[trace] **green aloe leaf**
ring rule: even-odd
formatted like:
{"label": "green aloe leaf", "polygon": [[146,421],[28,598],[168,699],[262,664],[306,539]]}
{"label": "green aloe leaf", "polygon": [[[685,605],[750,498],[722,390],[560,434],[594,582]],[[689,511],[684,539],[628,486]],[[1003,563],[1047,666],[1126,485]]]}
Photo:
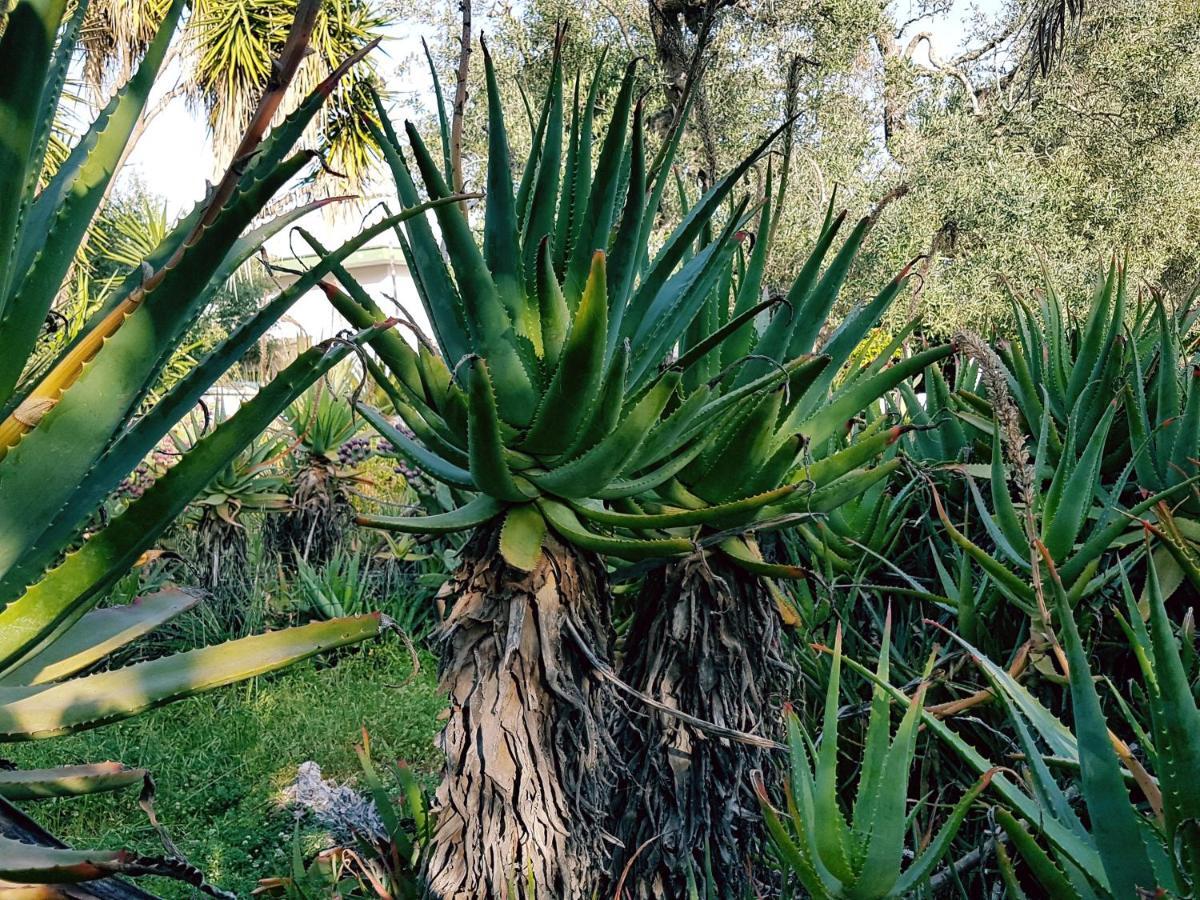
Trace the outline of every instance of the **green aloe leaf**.
{"label": "green aloe leaf", "polygon": [[678,373],[667,373],[660,378],[629,411],[613,431],[597,444],[576,458],[544,473],[529,473],[529,478],[541,489],[560,496],[577,498],[593,496],[624,471],[651,428],[659,419],[668,402],[677,389],[679,378]]}
{"label": "green aloe leaf", "polygon": [[469,401],[469,434],[468,439],[471,477],[480,490],[502,500],[520,502],[531,498],[534,494],[525,490],[517,482],[507,460],[495,395],[487,363],[479,356],[470,362]]}
{"label": "green aloe leaf", "polygon": [[1070,669],[1069,674],[1076,737],[1079,750],[1082,791],[1089,813],[1097,847],[1114,896],[1136,896],[1139,887],[1151,891],[1157,883],[1148,858],[1137,818],[1122,777],[1119,762],[1109,739],[1108,731],[1089,669],[1087,657],[1075,623],[1073,612],[1060,579],[1049,560],[1048,548],[1038,547],[1047,560],[1061,639]]}
{"label": "green aloe leaf", "polygon": [[561,503],[547,499],[539,499],[537,504],[550,526],[565,540],[584,549],[632,561],[667,558],[686,555],[694,550],[694,544],[688,539],[677,538],[646,540],[609,536],[592,531],[582,524],[572,510]]}
{"label": "green aloe leaf", "polygon": [[608,301],[605,256],[603,251],[598,251],[592,256],[590,273],[557,363],[557,367],[521,446],[522,450],[536,454],[553,455],[562,451],[574,442],[583,426],[584,420],[601,387],[607,328]]}
{"label": "green aloe leaf", "polygon": [[114,761],[92,764],[64,766],[46,769],[21,769],[0,771],[0,798],[10,801],[20,802],[107,792],[143,784],[148,773],[145,769],[130,768]]}
{"label": "green aloe leaf", "polygon": [[84,615],[52,643],[27,659],[0,678],[0,686],[35,685],[56,681],[74,674],[98,662],[116,650],[145,635],[194,606],[200,599],[199,593],[176,589],[166,589],[136,600],[131,604],[92,610]]}
{"label": "green aloe leaf", "polygon": [[252,399],[241,406],[234,416],[208,434],[155,484],[119,516],[0,612],[0,670],[7,670],[71,625],[119,578],[220,471],[277,417],[309,384],[347,355],[347,348],[317,346],[303,354]]}
{"label": "green aloe leaf", "polygon": [[499,546],[502,557],[511,567],[527,572],[532,572],[542,557],[542,551],[547,529],[545,518],[534,503],[510,507],[505,516],[500,535]]}
{"label": "green aloe leaf", "polygon": [[[181,698],[263,674],[269,673],[321,652],[377,636],[381,618],[376,614],[314,623],[193,650],[41,687],[32,693],[6,700],[0,707],[0,741],[27,740],[52,737],[109,723]],[[1,698],[10,689],[0,689]]]}
{"label": "green aloe leaf", "polygon": [[394,517],[364,514],[357,517],[357,522],[362,526],[403,533],[418,534],[447,534],[476,528],[492,520],[503,511],[504,505],[490,496],[480,494],[463,506],[448,512],[425,516]]}

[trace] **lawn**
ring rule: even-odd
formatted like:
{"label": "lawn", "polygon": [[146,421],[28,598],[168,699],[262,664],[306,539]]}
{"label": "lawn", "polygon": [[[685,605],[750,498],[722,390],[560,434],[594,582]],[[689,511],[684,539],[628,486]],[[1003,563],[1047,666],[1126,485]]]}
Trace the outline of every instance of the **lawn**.
{"label": "lawn", "polygon": [[[186,857],[219,886],[245,897],[260,877],[288,873],[295,827],[293,814],[279,807],[279,791],[293,779],[299,763],[314,759],[327,777],[340,781],[354,778],[359,770],[354,748],[364,725],[369,731],[376,760],[402,758],[423,774],[432,773],[438,762],[433,740],[444,703],[436,689],[436,662],[424,652],[414,676],[410,653],[401,641],[390,637],[377,644],[297,666],[285,672],[207,694],[104,728],[48,742],[10,745],[3,755],[23,768],[108,759],[148,768],[157,779],[157,813]],[[146,853],[162,852],[133,791],[31,805],[28,810],[62,839],[78,847],[125,846]],[[144,886],[165,897],[193,896],[182,883],[157,880]],[[306,848],[320,837],[307,833]]]}

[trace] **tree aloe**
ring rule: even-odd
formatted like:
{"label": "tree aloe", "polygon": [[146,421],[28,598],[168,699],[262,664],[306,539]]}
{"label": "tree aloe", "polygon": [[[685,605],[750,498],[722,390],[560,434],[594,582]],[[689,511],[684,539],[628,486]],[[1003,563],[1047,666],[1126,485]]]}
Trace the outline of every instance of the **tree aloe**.
{"label": "tree aloe", "polygon": [[[777,387],[744,398],[699,453],[671,477],[622,502],[621,511],[575,502],[580,516],[600,522],[691,537],[698,552],[647,575],[626,640],[620,674],[627,683],[691,717],[760,736],[776,730],[770,710],[791,686],[781,635],[782,617],[795,615],[772,579],[804,578],[811,569],[765,559],[754,534],[785,528],[818,529],[848,501],[885,484],[900,464],[893,451],[908,426],[879,415],[875,408],[883,394],[951,351],[945,345],[893,362],[899,339],[876,359],[856,361],[853,353],[908,282],[904,271],[870,300],[853,309],[837,329],[826,326],[870,224],[864,219],[829,258],[845,216],[827,217],[816,245],[786,296],[767,321],[759,323],[770,232],[782,198],[769,195],[759,218],[757,243],[711,289],[700,316],[715,330],[693,329],[683,338],[679,366],[684,368],[683,403],[719,401],[796,359],[806,360],[802,369]],[[616,821],[633,896],[683,895],[691,870],[709,856],[722,894],[739,896],[749,888],[748,861],[763,839],[750,781],[751,771],[774,768],[761,743],[720,738],[677,716],[650,710],[618,732],[617,739],[631,760]]]}
{"label": "tree aloe", "polygon": [[[362,411],[407,462],[472,497],[452,512],[417,518],[362,517],[372,527],[421,532],[474,531],[449,586],[443,683],[451,698],[451,714],[441,740],[449,763],[436,799],[437,822],[429,850],[429,889],[439,896],[490,897],[527,878],[539,898],[588,897],[606,868],[610,845],[605,834],[612,774],[620,764],[607,733],[611,687],[591,676],[594,658],[612,659],[607,574],[598,554],[634,559],[690,553],[690,535],[639,537],[644,528],[605,523],[591,511],[662,485],[701,455],[713,435],[736,417],[739,403],[786,382],[807,384],[820,368],[813,359],[798,358],[719,393],[683,390],[690,363],[670,359],[729,265],[749,201],[733,201],[717,227],[718,212],[767,142],[698,201],[653,255],[648,247],[680,133],[673,132],[655,160],[648,164],[632,64],[610,104],[610,122],[592,165],[597,83],[574,109],[565,153],[562,74],[557,52],[531,155],[515,187],[498,87],[485,47],[490,142],[481,248],[460,206],[439,206],[437,217],[449,267],[427,222],[413,218],[399,236],[434,331],[413,349],[394,331],[376,338],[372,372],[415,437],[392,428],[383,414],[365,406]],[[403,207],[419,198],[411,164],[430,198],[447,197],[447,174],[410,124],[406,151],[384,116],[377,140],[392,170]],[[358,328],[379,321],[383,315],[343,268],[334,267],[341,286],[325,285],[331,301]],[[729,511],[718,507],[669,516],[652,527],[693,524]]]}

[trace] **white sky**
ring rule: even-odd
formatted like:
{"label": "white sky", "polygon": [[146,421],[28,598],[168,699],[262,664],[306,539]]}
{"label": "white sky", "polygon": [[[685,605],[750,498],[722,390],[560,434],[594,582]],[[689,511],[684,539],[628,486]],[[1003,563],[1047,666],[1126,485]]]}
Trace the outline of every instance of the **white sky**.
{"label": "white sky", "polygon": [[[131,155],[122,177],[139,178],[149,191],[165,199],[169,217],[188,209],[203,196],[206,181],[214,177],[214,163],[202,118],[192,113],[182,101],[175,101],[153,121]],[[429,92],[430,86],[422,60],[418,63],[421,33],[416,27],[400,26],[384,42],[378,53],[378,64],[391,92],[401,97],[421,97]],[[956,2],[949,14],[929,17],[910,27],[907,34],[922,30],[932,31],[939,53],[944,57],[952,55],[962,47],[971,23],[979,13],[992,16],[1002,8],[1004,0],[978,0],[973,3]],[[906,21],[916,4],[911,0],[898,0],[896,21]],[[164,91],[175,82],[170,73],[159,81]],[[917,63],[926,59],[923,47],[918,54]]]}

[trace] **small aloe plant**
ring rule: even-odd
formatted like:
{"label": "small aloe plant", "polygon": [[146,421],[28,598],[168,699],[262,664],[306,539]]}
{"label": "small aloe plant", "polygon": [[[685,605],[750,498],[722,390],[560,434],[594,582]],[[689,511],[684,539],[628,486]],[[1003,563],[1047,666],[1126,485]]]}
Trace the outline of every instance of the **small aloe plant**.
{"label": "small aloe plant", "polygon": [[[931,842],[909,854],[905,845],[909,816],[907,792],[916,751],[917,733],[923,711],[924,684],[915,692],[893,736],[890,726],[892,695],[881,686],[888,682],[891,620],[889,613],[882,641],[857,793],[848,817],[838,802],[838,717],[842,648],[841,628],[837,630],[819,750],[803,729],[797,717],[789,711],[787,727],[791,766],[785,814],[774,810],[760,778],[758,791],[771,840],[782,869],[815,898],[847,898],[851,900],[877,900],[910,896],[932,873],[935,866],[945,856],[970,807],[991,778],[987,772],[960,799]],[[907,854],[913,857],[907,868],[902,865]]]}

